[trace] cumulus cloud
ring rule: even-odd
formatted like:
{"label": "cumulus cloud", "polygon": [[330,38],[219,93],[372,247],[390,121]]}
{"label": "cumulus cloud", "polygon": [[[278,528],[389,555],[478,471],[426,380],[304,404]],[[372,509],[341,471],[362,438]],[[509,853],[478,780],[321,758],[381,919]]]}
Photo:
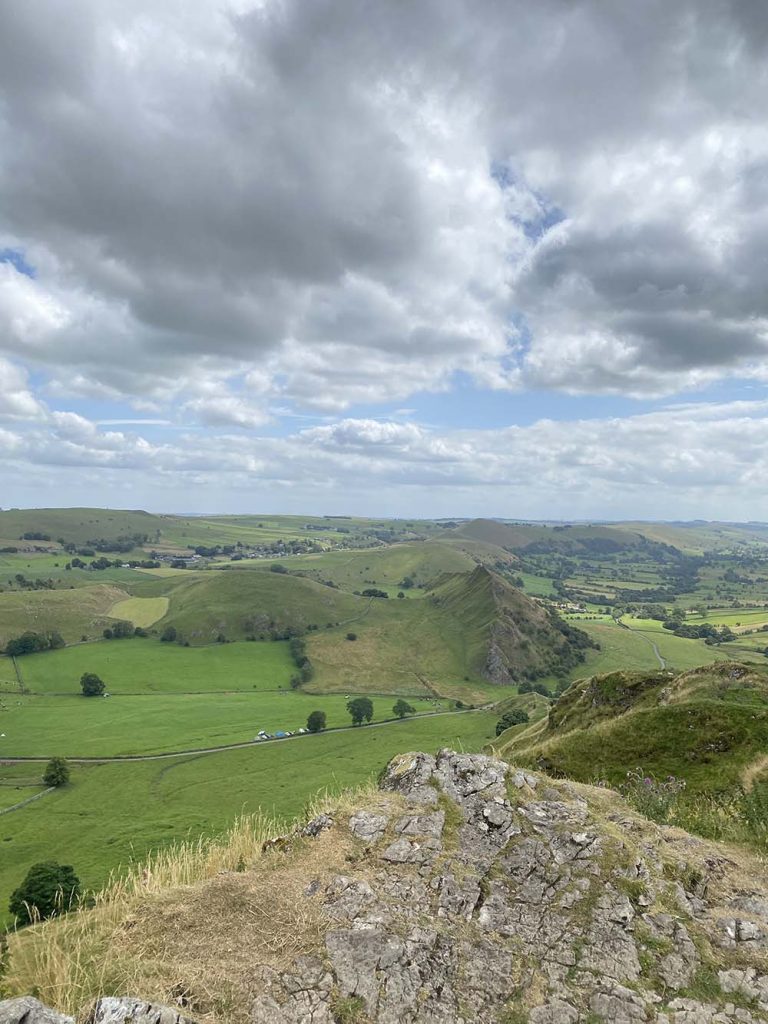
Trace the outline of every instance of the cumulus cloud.
{"label": "cumulus cloud", "polygon": [[[350,407],[402,402],[419,393],[456,394],[457,380],[512,394],[525,389],[663,397],[731,378],[768,380],[768,272],[763,254],[768,218],[768,138],[763,111],[768,82],[768,8],[757,0],[650,0],[642,5],[560,0],[428,0],[371,4],[330,0],[238,0],[222,5],[105,0],[6,5],[0,19],[0,418],[23,424],[21,448],[32,460],[98,460],[113,467],[150,464],[160,473],[204,472],[206,446],[222,429],[245,477],[279,462],[274,486],[291,487],[301,472],[324,488],[337,462],[424,483],[427,471],[458,486],[501,486],[504,474],[556,472],[578,489],[576,470],[611,465],[614,480],[629,488],[638,473],[658,474],[667,463],[683,480],[702,472],[702,424],[683,426],[681,454],[640,465],[629,452],[618,466],[591,425],[556,444],[557,424],[491,438],[353,416]],[[98,402],[99,418],[126,419],[126,410],[202,429],[188,452],[185,448],[56,419],[48,407],[65,401],[85,413]],[[254,432],[287,409],[349,417],[283,440],[263,440],[263,453],[253,453]],[[516,447],[520,436],[561,454],[541,463]],[[626,430],[652,431],[651,422],[629,417]],[[624,420],[604,425],[615,444]]]}
{"label": "cumulus cloud", "polygon": [[45,408],[34,396],[29,388],[27,373],[20,367],[0,357],[0,419],[15,420],[34,420],[43,418],[46,412]]}
{"label": "cumulus cloud", "polygon": [[8,477],[24,474],[26,494],[45,494],[56,481],[57,493],[75,495],[96,471],[100,487],[129,487],[140,503],[161,511],[170,495],[186,497],[188,511],[212,509],[211,494],[228,503],[225,507],[247,512],[255,494],[272,507],[279,491],[282,510],[301,512],[310,503],[330,512],[388,511],[416,515],[428,500],[431,514],[499,514],[522,517],[699,517],[704,506],[712,517],[731,518],[735,499],[743,517],[759,518],[763,511],[768,470],[768,401],[674,405],[633,417],[563,421],[541,420],[530,425],[487,430],[443,430],[388,421],[344,420],[280,437],[238,433],[215,438],[197,433],[175,435],[172,440],[153,441],[134,431],[106,431],[76,414],[54,414],[47,425],[16,433],[0,429],[0,449],[7,461]]}

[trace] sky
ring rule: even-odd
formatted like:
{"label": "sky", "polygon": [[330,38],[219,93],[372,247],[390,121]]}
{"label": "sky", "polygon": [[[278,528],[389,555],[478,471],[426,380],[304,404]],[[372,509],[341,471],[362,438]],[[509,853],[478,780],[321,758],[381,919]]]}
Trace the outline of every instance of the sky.
{"label": "sky", "polygon": [[229,512],[585,519],[768,519],[768,5],[758,0],[236,0],[11,0],[0,7],[0,507],[104,505],[172,512]]}

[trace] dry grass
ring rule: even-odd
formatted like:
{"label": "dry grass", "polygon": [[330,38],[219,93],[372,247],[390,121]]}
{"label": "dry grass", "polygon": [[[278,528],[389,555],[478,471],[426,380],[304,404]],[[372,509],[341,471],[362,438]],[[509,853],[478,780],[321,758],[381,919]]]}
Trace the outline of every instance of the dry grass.
{"label": "dry grass", "polygon": [[[95,897],[94,906],[19,931],[9,936],[8,967],[2,979],[2,995],[32,994],[63,1012],[75,1013],[100,995],[140,993],[142,997],[167,1002],[182,1001],[204,1023],[245,1021],[252,996],[264,968],[283,969],[297,954],[309,952],[323,943],[318,904],[304,893],[310,879],[343,872],[353,839],[334,828],[311,841],[294,837],[264,853],[264,842],[286,834],[285,824],[261,815],[240,818],[223,838],[181,844],[165,850],[113,882]],[[337,796],[326,795],[307,808],[307,817],[329,810],[342,817],[371,798],[371,787]]]}
{"label": "dry grass", "polygon": [[759,777],[768,772],[768,755],[761,755],[743,769],[741,776],[741,782],[743,790],[748,793],[752,791],[755,783]]}

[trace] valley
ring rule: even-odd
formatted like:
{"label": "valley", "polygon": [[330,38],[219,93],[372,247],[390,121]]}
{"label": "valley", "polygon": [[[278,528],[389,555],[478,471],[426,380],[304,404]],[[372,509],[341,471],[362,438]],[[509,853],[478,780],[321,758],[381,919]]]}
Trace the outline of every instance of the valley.
{"label": "valley", "polygon": [[[697,799],[737,800],[747,771],[754,802],[768,793],[765,687],[768,641],[768,543],[758,527],[671,524],[547,525],[480,520],[418,521],[233,516],[188,518],[129,512],[72,509],[0,512],[0,648],[30,633],[50,649],[0,657],[0,907],[30,864],[46,859],[52,847],[76,866],[84,885],[95,889],[151,852],[186,839],[216,835],[239,814],[262,812],[293,819],[317,793],[366,783],[397,753],[410,749],[498,750],[508,760],[583,781],[622,786],[630,769],[685,778],[689,828]],[[625,679],[643,697],[620,715],[594,721],[580,709],[596,680]],[[51,756],[70,761],[70,783],[44,793],[42,770]],[[529,721],[496,736],[496,722],[511,708],[524,708]],[[361,698],[371,701],[369,724],[354,725],[347,704]],[[104,682],[104,696],[84,697],[79,680],[90,672]],[[326,715],[320,734],[301,734],[315,710]],[[725,685],[734,671],[746,673],[745,687]],[[658,696],[676,686],[686,699]],[[404,700],[409,710],[398,719],[396,702]]]}

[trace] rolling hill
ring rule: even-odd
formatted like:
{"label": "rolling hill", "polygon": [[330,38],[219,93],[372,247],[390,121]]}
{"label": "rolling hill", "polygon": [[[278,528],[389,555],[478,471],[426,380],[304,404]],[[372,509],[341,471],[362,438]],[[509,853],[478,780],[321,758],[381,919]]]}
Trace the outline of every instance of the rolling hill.
{"label": "rolling hill", "polygon": [[354,643],[347,640],[346,631],[318,631],[308,639],[308,652],[317,671],[313,685],[322,690],[345,689],[385,690],[393,685],[405,692],[431,691],[466,698],[457,690],[470,683],[480,695],[468,699],[488,699],[494,686],[550,676],[579,663],[590,641],[585,635],[550,615],[544,608],[481,565],[468,572],[443,574],[420,600],[373,600],[366,614],[354,624]]}
{"label": "rolling hill", "polygon": [[652,544],[640,531],[627,529],[622,526],[578,525],[510,524],[495,520],[477,519],[459,526],[453,533],[457,536],[497,546],[507,551],[532,553],[559,552],[565,554],[608,554]]}
{"label": "rolling hill", "polygon": [[140,597],[166,593],[170,599],[169,611],[154,627],[160,630],[172,625],[191,643],[209,643],[222,634],[229,640],[241,639],[291,628],[301,632],[311,626],[322,627],[362,615],[368,604],[368,599],[355,596],[302,577],[270,572],[237,572],[212,571],[154,580],[135,589]]}

